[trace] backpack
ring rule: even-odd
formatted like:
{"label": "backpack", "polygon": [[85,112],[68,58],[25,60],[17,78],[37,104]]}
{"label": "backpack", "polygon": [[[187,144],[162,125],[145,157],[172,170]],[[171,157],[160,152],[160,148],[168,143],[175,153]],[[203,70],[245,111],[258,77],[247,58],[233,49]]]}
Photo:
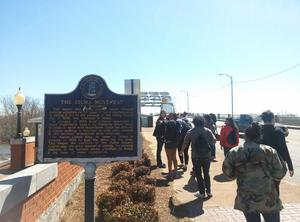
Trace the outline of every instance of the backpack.
{"label": "backpack", "polygon": [[210,152],[211,148],[210,145],[207,140],[205,136],[202,133],[198,135],[194,145],[195,149],[197,153],[206,153]]}
{"label": "backpack", "polygon": [[184,137],[188,130],[190,130],[192,128],[188,123],[183,120],[179,121],[178,121],[181,126],[181,135],[184,139]]}
{"label": "backpack", "polygon": [[181,131],[181,127],[179,123],[177,121],[173,120],[170,120],[166,122],[165,133],[165,140],[168,141],[175,141],[175,143],[180,135]]}
{"label": "backpack", "polygon": [[235,145],[237,143],[236,130],[235,129],[233,130],[228,134],[227,139],[228,144],[233,145]]}

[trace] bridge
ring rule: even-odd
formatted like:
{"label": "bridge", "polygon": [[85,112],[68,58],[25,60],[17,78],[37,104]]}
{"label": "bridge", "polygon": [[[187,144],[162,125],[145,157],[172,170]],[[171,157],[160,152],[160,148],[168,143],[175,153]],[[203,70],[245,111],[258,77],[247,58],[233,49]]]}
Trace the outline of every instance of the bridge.
{"label": "bridge", "polygon": [[169,92],[160,92],[153,91],[149,92],[141,92],[140,97],[140,101],[141,107],[161,107],[159,108],[165,110],[168,112],[175,112],[175,109],[174,104]]}

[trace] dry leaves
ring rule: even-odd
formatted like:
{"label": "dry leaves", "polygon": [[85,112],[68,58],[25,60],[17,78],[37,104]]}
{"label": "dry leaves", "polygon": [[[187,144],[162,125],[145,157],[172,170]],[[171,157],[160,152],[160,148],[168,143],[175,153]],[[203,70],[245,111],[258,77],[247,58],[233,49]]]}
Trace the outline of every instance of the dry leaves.
{"label": "dry leaves", "polygon": [[[151,176],[156,178],[158,182],[156,188],[156,194],[155,207],[158,212],[159,216],[159,221],[168,222],[177,221],[176,217],[172,216],[170,212],[169,205],[169,199],[172,193],[172,188],[167,182],[161,175],[161,171],[159,169],[155,169],[151,171]],[[80,222],[84,221],[84,180],[82,182],[71,198],[60,217],[60,222]],[[107,189],[110,183],[111,168],[113,163],[109,164],[106,164],[97,168],[96,174],[95,189],[95,200],[97,196],[104,192],[107,192]],[[143,150],[148,154],[150,158],[152,163],[155,163],[155,158],[152,153],[150,149],[149,142],[143,138]],[[95,216],[97,216],[98,210],[96,206]]]}

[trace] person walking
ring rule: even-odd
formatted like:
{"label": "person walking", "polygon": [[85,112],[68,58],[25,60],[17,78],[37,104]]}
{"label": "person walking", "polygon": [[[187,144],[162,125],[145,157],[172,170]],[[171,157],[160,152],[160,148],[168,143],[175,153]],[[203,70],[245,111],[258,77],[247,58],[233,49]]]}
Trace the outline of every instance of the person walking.
{"label": "person walking", "polygon": [[261,213],[264,218],[265,222],[280,222],[280,210],[283,209],[282,204],[275,186],[274,182],[282,179],[286,172],[277,154],[276,150],[268,146],[258,144],[260,141],[260,126],[256,123],[252,123],[252,125],[247,128],[245,132],[245,142],[242,146],[231,149],[226,156],[222,167],[223,173],[231,179],[237,179],[237,194],[235,201],[234,208],[243,212],[247,222],[261,222],[260,215]]}
{"label": "person walking", "polygon": [[179,167],[180,167],[185,171],[187,170],[188,162],[189,162],[189,158],[188,149],[185,149],[183,153],[181,152],[180,152],[182,148],[183,142],[186,134],[192,127],[192,126],[188,121],[188,119],[177,118],[176,120],[181,126],[181,131],[179,140],[178,145],[178,152],[180,163]]}
{"label": "person walking", "polygon": [[225,121],[225,126],[224,124],[221,128],[220,135],[220,143],[221,149],[225,150],[224,151],[224,156],[226,156],[226,155],[231,148],[238,146],[239,142],[239,131],[232,117],[228,117]]}
{"label": "person walking", "polygon": [[161,168],[165,168],[167,166],[162,162],[161,155],[161,154],[164,142],[164,136],[165,126],[166,116],[167,114],[165,110],[161,110],[160,113],[159,117],[156,122],[155,128],[153,134],[156,138],[157,144],[156,155],[157,167]]}
{"label": "person walking", "polygon": [[[290,177],[292,177],[294,173],[293,165],[290,156],[286,143],[284,132],[278,127],[274,126],[275,122],[274,113],[269,110],[262,112],[261,117],[264,123],[264,125],[262,125],[261,133],[262,133],[261,139],[261,143],[267,145],[271,146],[273,148],[278,152],[279,156],[284,162],[284,166],[286,167],[286,162],[288,167]],[[276,188],[278,193],[280,192],[279,189],[280,181],[275,181]]]}
{"label": "person walking", "polygon": [[211,160],[211,149],[210,144],[214,144],[216,141],[214,134],[212,133],[210,129],[204,127],[204,118],[200,116],[193,117],[194,128],[190,129],[186,134],[181,151],[181,153],[188,148],[191,143],[191,154],[193,166],[194,173],[196,177],[199,191],[199,193],[195,195],[200,198],[205,198],[205,190],[208,197],[212,197],[210,177],[209,173]]}
{"label": "person walking", "polygon": [[[205,127],[211,130],[215,137],[216,137],[217,133],[216,125],[215,124],[213,120],[209,114],[205,114],[204,117],[205,123]],[[216,157],[216,151],[215,144],[210,144],[211,148],[211,160],[214,161]]]}
{"label": "person walking", "polygon": [[[165,143],[165,149],[167,157],[168,163],[168,173],[167,178],[171,180],[175,179],[179,177],[177,170],[177,160],[176,156],[178,144],[178,141],[180,137],[181,125],[176,121],[177,115],[176,117],[176,113],[169,113],[167,117],[167,120],[165,126],[165,131],[164,135]],[[171,168],[173,164],[174,168]]]}

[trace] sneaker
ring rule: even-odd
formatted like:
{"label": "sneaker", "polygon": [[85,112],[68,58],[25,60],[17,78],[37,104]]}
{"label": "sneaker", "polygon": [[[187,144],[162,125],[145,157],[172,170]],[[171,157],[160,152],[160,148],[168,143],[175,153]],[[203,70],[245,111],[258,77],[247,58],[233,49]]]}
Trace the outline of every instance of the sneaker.
{"label": "sneaker", "polygon": [[174,175],[172,173],[168,173],[166,177],[167,180],[173,181],[174,179]]}
{"label": "sneaker", "polygon": [[176,171],[177,172],[172,172],[172,175],[173,179],[179,179],[180,177],[179,173]]}
{"label": "sneaker", "polygon": [[178,168],[180,168],[184,167],[184,163],[183,165],[182,163],[178,165]]}
{"label": "sneaker", "polygon": [[187,169],[187,165],[185,165],[182,167],[183,171],[186,171]]}
{"label": "sneaker", "polygon": [[205,194],[197,193],[196,192],[195,197],[197,197],[203,199],[205,198]]}
{"label": "sneaker", "polygon": [[212,197],[212,194],[211,193],[207,193],[207,197],[210,198]]}
{"label": "sneaker", "polygon": [[166,168],[166,165],[164,163],[156,165],[159,167],[157,168]]}

